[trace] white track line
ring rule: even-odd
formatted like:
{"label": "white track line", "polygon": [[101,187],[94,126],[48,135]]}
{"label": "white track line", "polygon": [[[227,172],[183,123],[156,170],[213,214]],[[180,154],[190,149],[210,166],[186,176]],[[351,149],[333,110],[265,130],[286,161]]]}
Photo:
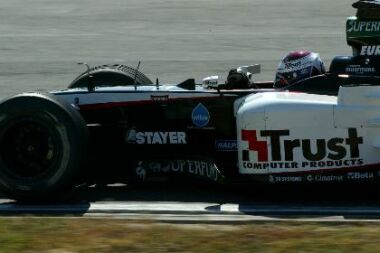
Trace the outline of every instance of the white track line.
{"label": "white track line", "polygon": [[198,214],[228,214],[232,215],[251,214],[259,214],[288,215],[304,214],[317,215],[380,215],[380,206],[321,206],[283,205],[268,205],[260,204],[242,205],[230,203],[225,204],[211,203],[195,203],[173,202],[97,202],[97,203],[65,205],[21,205],[10,203],[0,204],[0,214],[23,213],[76,213],[80,212],[87,213],[101,213],[108,214],[117,213],[121,214],[126,213],[149,213],[153,214],[157,213]]}

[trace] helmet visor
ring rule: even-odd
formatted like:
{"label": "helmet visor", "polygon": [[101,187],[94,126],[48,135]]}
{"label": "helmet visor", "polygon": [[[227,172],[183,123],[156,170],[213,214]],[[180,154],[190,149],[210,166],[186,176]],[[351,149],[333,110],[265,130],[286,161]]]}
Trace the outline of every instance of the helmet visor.
{"label": "helmet visor", "polygon": [[310,77],[312,72],[312,66],[311,66],[301,69],[289,72],[279,73],[276,74],[276,78],[275,87],[277,88],[281,88],[289,85],[299,81]]}

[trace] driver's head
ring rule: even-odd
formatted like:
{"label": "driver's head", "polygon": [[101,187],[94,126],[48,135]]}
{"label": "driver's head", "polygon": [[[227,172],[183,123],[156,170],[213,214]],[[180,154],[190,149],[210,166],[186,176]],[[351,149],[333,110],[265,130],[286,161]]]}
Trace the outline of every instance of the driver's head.
{"label": "driver's head", "polygon": [[302,50],[300,51],[293,51],[287,54],[280,62],[277,69],[274,86],[276,88],[281,88],[289,85],[312,76],[319,75],[325,73],[325,69],[324,64],[320,57],[318,53],[307,51]]}

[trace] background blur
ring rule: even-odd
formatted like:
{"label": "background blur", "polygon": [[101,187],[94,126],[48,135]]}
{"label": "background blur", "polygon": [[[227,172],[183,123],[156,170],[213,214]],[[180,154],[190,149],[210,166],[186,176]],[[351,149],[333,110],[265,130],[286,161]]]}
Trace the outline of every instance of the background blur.
{"label": "background blur", "polygon": [[188,78],[195,78],[198,82],[205,76],[219,74],[223,82],[228,70],[239,65],[258,63],[262,64],[262,72],[255,80],[272,80],[278,62],[289,50],[306,49],[319,52],[328,67],[333,56],[351,54],[351,50],[345,43],[345,21],[347,17],[356,14],[351,5],[354,1],[340,0],[320,0],[316,1],[294,0],[112,0],[62,0],[58,1],[44,0],[0,0],[0,98],[23,91],[40,89],[49,90],[65,88],[85,68],[75,63],[84,61],[92,65],[110,63],[118,63],[136,66],[140,59],[142,63],[140,70],[153,80],[158,76],[161,83],[176,83]]}

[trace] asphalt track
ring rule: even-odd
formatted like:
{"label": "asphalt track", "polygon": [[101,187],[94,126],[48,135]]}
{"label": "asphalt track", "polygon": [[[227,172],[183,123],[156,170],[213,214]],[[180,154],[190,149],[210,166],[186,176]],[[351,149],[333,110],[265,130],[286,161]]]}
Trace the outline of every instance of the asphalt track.
{"label": "asphalt track", "polygon": [[[176,83],[188,78],[194,78],[198,81],[205,76],[219,74],[222,82],[230,68],[259,62],[262,66],[262,73],[256,76],[257,80],[272,80],[276,66],[281,57],[289,51],[297,49],[308,49],[320,53],[327,66],[335,55],[350,55],[351,49],[346,45],[344,28],[346,17],[353,15],[352,1],[342,0],[320,0],[316,1],[294,0],[191,0],[112,0],[108,1],[94,0],[64,0],[60,1],[36,0],[30,3],[20,0],[0,0],[0,99],[23,91],[63,89],[84,69],[76,62],[87,62],[91,65],[110,63],[119,63],[135,66],[141,61],[141,70],[153,80],[158,77],[161,83]],[[4,198],[0,200],[0,215],[22,215],[26,214],[45,215],[70,214],[77,215],[117,215],[131,218],[142,217],[161,220],[197,220],[204,216],[203,221],[236,220],[244,222],[257,219],[307,219],[311,216],[325,220],[368,220],[377,221],[380,211],[379,195],[371,190],[358,193],[354,188],[347,194],[343,191],[335,197],[326,199],[331,194],[312,194],[294,199],[297,191],[284,195],[253,194],[205,189],[181,188],[166,190],[161,188],[132,190],[121,187],[110,187],[106,189],[89,189],[77,195],[68,203],[32,206],[18,204]]]}
{"label": "asphalt track", "polygon": [[297,49],[307,49],[319,52],[328,66],[333,56],[350,54],[351,50],[345,43],[345,19],[355,13],[350,4],[354,1],[340,0],[320,0],[316,1],[294,0],[191,0],[111,0],[107,1],[95,0],[64,0],[60,1],[36,0],[27,4],[22,0],[0,0],[0,98],[24,91],[61,89],[67,86],[84,68],[75,63],[80,62],[87,62],[91,65],[110,63],[121,63],[135,66],[141,61],[141,70],[154,81],[157,76],[161,83],[177,83],[188,78],[195,78],[198,82],[203,77],[215,74],[220,74],[223,82],[229,69],[242,65],[257,63],[262,65],[262,74],[257,75],[257,80],[273,80],[276,66],[285,53]]}
{"label": "asphalt track", "polygon": [[7,217],[11,216],[78,217],[113,217],[131,220],[148,220],[171,223],[245,224],[251,222],[272,221],[353,222],[380,222],[380,192],[377,186],[365,186],[336,187],[328,186],[311,188],[273,186],[269,187],[257,186],[238,188],[210,186],[205,184],[186,183],[184,184],[153,184],[130,187],[123,185],[113,185],[106,187],[90,187],[77,190],[69,194],[61,201],[54,203],[44,203],[36,204],[18,203],[4,198],[0,200],[0,216]]}

